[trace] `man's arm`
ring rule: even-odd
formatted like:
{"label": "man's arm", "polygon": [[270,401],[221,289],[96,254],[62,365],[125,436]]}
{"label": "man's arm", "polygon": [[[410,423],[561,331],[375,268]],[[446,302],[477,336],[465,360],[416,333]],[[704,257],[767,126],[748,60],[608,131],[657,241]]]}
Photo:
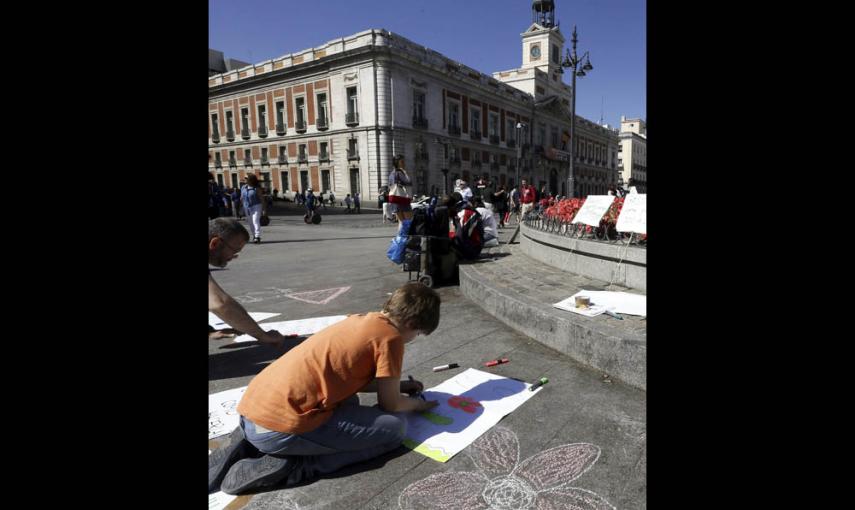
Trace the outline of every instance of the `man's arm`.
{"label": "man's arm", "polygon": [[253,320],[242,306],[222,289],[209,274],[209,310],[233,328],[237,330],[248,334],[260,341],[265,343],[280,344],[286,338],[276,331],[266,332]]}

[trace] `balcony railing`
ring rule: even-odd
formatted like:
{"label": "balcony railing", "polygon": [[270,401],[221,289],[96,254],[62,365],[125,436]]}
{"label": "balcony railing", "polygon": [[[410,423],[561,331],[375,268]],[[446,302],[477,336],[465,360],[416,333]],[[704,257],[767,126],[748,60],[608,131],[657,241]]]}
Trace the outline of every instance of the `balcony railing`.
{"label": "balcony railing", "polygon": [[268,135],[268,131],[265,123],[262,123],[258,128],[258,133],[259,137],[266,138]]}
{"label": "balcony railing", "polygon": [[470,134],[471,138],[478,139],[482,138],[482,134],[480,131],[474,130],[470,130]]}
{"label": "balcony railing", "polygon": [[461,159],[458,157],[452,157],[449,161],[449,165],[453,167],[460,167],[461,163]]}
{"label": "balcony railing", "polygon": [[220,160],[215,160],[214,164],[215,168],[222,168],[222,161]]}
{"label": "balcony railing", "polygon": [[328,120],[325,118],[318,118],[316,121],[316,128],[319,130],[324,130],[328,129],[329,125],[328,124]]}
{"label": "balcony railing", "polygon": [[428,129],[428,122],[427,118],[414,116],[412,120],[413,128],[424,129]]}
{"label": "balcony railing", "polygon": [[281,136],[286,134],[287,130],[286,129],[286,125],[283,123],[277,123],[276,126],[276,131],[277,135]]}
{"label": "balcony railing", "polygon": [[287,157],[284,155],[279,155],[277,161],[279,165],[287,164]]}
{"label": "balcony railing", "polygon": [[214,132],[212,135],[212,142],[215,143],[219,143],[220,141],[220,136],[218,132]]}
{"label": "balcony railing", "polygon": [[226,135],[227,141],[231,142],[235,140],[235,133],[233,129],[228,129]]}
{"label": "balcony railing", "polygon": [[490,165],[490,169],[493,170],[498,170],[499,168],[499,163],[497,162],[491,162]]}
{"label": "balcony railing", "polygon": [[301,120],[297,120],[295,123],[295,127],[297,132],[305,132],[307,129],[307,125],[305,121]]}
{"label": "balcony railing", "polygon": [[242,139],[246,140],[250,138],[251,134],[248,125],[244,125],[243,127],[242,125],[242,131],[241,136],[242,134]]}
{"label": "balcony railing", "polygon": [[357,149],[347,149],[347,159],[350,160],[359,160],[359,154]]}
{"label": "balcony railing", "polygon": [[244,166],[252,166],[252,158],[250,157],[245,157],[244,160]]}
{"label": "balcony railing", "polygon": [[476,169],[476,168],[479,169],[482,167],[482,162],[477,160],[473,160],[471,163],[471,168]]}
{"label": "balcony railing", "polygon": [[499,135],[490,135],[489,140],[491,144],[495,144],[498,145],[500,140],[500,139]]}
{"label": "balcony railing", "polygon": [[448,133],[451,135],[460,136],[461,132],[460,127],[459,125],[454,125],[450,124],[448,127]]}
{"label": "balcony railing", "polygon": [[323,151],[319,153],[319,161],[329,161],[329,153],[327,152],[323,152]]}
{"label": "balcony railing", "polygon": [[299,154],[298,155],[298,163],[304,164],[308,163],[308,159],[307,154],[303,153]]}
{"label": "balcony railing", "polygon": [[427,151],[425,150],[419,150],[421,151],[416,151],[415,156],[417,160],[422,160],[427,161],[429,160],[429,156]]}
{"label": "balcony railing", "polygon": [[512,148],[516,147],[516,141],[513,139],[508,139],[506,142],[506,144],[508,148]]}
{"label": "balcony railing", "polygon": [[348,126],[354,126],[359,124],[359,117],[358,112],[350,112],[345,114],[345,124]]}
{"label": "balcony railing", "polygon": [[262,156],[261,161],[261,165],[264,166],[269,166],[269,158],[266,156]]}
{"label": "balcony railing", "polygon": [[232,158],[230,158],[229,161],[229,167],[234,168],[238,167],[237,166],[236,159]]}

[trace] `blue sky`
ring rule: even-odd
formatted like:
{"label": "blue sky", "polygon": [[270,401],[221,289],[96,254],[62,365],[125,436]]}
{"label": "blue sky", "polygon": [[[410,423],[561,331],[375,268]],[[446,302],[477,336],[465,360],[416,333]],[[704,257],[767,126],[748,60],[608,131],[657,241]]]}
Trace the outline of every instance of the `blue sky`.
{"label": "blue sky", "polygon": [[[520,34],[531,24],[531,0],[209,0],[209,47],[224,52],[225,57],[255,63],[322,44],[330,40],[372,28],[385,28],[487,74],[521,66]],[[577,114],[598,123],[602,113],[603,121],[617,128],[620,115],[646,118],[646,0],[555,0],[557,19],[568,48],[574,23],[579,33],[578,52],[589,51],[594,70],[585,77],[578,79]],[[569,82],[569,73],[565,73],[565,82]]]}

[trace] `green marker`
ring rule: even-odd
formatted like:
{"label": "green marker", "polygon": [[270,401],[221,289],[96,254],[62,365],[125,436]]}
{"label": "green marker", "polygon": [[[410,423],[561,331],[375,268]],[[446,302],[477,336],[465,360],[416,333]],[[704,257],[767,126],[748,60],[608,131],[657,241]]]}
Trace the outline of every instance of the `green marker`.
{"label": "green marker", "polygon": [[534,391],[538,388],[549,382],[548,378],[544,377],[543,377],[536,383],[529,387],[529,391]]}

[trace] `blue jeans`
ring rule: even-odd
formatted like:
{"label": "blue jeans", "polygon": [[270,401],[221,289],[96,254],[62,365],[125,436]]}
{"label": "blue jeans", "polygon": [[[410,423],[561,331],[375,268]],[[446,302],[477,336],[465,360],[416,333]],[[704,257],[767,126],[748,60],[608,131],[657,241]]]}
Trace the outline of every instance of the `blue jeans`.
{"label": "blue jeans", "polygon": [[360,406],[358,397],[354,395],[342,403],[333,413],[329,420],[314,430],[300,435],[271,431],[258,432],[253,422],[241,415],[240,423],[249,442],[263,453],[284,456],[298,456],[301,460],[288,478],[288,484],[293,484],[339,470],[343,467],[379,456],[398,447],[405,437],[406,422],[396,416],[374,407]]}

